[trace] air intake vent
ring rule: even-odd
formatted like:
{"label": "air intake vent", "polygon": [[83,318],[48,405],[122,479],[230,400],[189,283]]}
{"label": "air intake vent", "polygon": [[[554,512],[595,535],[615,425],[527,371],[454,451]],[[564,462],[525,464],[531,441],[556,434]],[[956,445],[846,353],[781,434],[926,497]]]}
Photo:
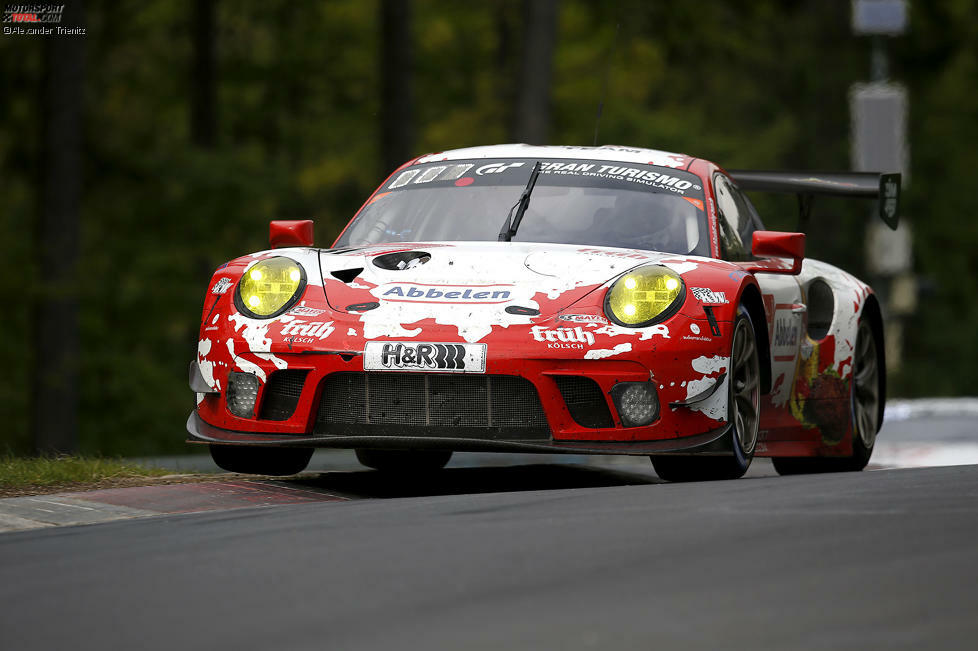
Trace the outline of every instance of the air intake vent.
{"label": "air intake vent", "polygon": [[554,376],[555,380],[572,417],[578,425],[588,428],[612,428],[614,424],[605,398],[598,384],[592,379],[580,376]]}
{"label": "air intake vent", "polygon": [[361,433],[369,433],[371,425],[393,432],[406,432],[408,428],[419,428],[411,435],[428,436],[450,436],[499,439],[508,438],[549,438],[549,428],[534,384],[524,378],[512,376],[408,373],[371,373],[342,372],[329,375],[324,382],[321,402],[317,418],[317,429],[327,434],[351,433],[351,426],[357,426]]}
{"label": "air intake vent", "polygon": [[262,400],[260,418],[266,420],[283,421],[289,419],[294,413],[308,373],[308,370],[280,370],[270,374],[264,392]]}

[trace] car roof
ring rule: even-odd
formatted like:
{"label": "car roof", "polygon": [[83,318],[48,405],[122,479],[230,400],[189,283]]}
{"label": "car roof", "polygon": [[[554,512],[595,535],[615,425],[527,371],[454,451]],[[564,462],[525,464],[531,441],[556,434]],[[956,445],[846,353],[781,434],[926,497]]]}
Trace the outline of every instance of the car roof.
{"label": "car roof", "polygon": [[650,149],[612,145],[604,145],[596,147],[580,146],[542,146],[523,144],[500,144],[451,150],[423,155],[415,163],[426,163],[449,160],[480,158],[511,158],[588,159],[640,163],[686,170],[695,159],[685,154],[668,152]]}

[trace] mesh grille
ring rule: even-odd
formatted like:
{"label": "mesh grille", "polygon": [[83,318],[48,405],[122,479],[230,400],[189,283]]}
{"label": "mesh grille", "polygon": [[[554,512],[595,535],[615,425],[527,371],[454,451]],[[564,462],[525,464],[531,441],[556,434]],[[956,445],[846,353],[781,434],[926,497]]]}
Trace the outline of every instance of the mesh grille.
{"label": "mesh grille", "polygon": [[363,373],[342,372],[329,375],[325,380],[317,421],[323,424],[405,425],[412,426],[494,428],[546,428],[547,422],[534,385],[524,378],[512,376],[461,375],[410,373]]}
{"label": "mesh grille", "polygon": [[286,420],[292,416],[295,410],[305,382],[308,371],[304,370],[279,370],[270,375],[263,394],[260,417],[262,419],[280,421]]}
{"label": "mesh grille", "polygon": [[577,424],[587,428],[609,428],[614,426],[607,402],[598,384],[592,379],[579,376],[555,376],[555,380],[571,415]]}

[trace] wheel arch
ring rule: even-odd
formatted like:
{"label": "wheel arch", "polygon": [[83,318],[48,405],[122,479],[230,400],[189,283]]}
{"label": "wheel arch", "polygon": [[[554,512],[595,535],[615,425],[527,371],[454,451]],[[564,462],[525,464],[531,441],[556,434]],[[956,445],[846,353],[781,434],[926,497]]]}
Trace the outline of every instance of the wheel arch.
{"label": "wheel arch", "polygon": [[760,357],[761,395],[769,394],[771,387],[771,366],[770,345],[766,314],[761,294],[757,284],[745,284],[741,293],[740,302],[744,307],[753,324]]}

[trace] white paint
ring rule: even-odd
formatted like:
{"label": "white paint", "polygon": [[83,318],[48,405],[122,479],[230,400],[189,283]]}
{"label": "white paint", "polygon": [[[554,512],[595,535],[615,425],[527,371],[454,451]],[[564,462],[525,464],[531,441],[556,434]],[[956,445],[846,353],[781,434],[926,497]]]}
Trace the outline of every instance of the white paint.
{"label": "white paint", "polygon": [[214,363],[206,359],[207,355],[211,352],[212,346],[212,342],[209,338],[199,341],[197,354],[198,360],[198,365],[202,377],[207,386],[214,388],[215,384],[213,374]]}
{"label": "white paint", "polygon": [[586,352],[584,358],[587,359],[601,359],[621,354],[632,350],[632,343],[623,343],[617,345],[612,349],[593,349]]}
{"label": "white paint", "polygon": [[241,371],[255,374],[263,382],[267,382],[267,377],[263,369],[256,364],[235,354],[234,339],[227,339],[227,346],[232,360],[234,360],[235,364]]}
{"label": "white paint", "polygon": [[729,357],[719,356],[710,357],[702,356],[692,360],[692,368],[699,373],[705,375],[709,375],[725,371],[729,363]]}
{"label": "white paint", "polygon": [[685,261],[683,262],[663,262],[664,265],[681,275],[697,268],[699,264],[689,261]]}
{"label": "white paint", "polygon": [[660,336],[664,338],[670,338],[668,326],[663,324],[659,324],[643,328],[630,328],[611,324],[594,329],[594,333],[607,335],[608,337],[640,335],[639,340],[644,341],[651,339],[655,336]]}
{"label": "white paint", "polygon": [[[720,385],[712,395],[703,401],[694,404],[689,407],[691,410],[700,412],[712,419],[719,421],[726,421],[728,417],[728,393],[729,375],[725,375]],[[702,382],[702,380],[697,381],[691,381],[687,386],[687,393],[688,397],[692,397],[709,387],[711,385],[697,385],[697,382]],[[690,396],[690,388],[695,385],[699,387],[699,391],[694,391]]]}
{"label": "white paint", "polygon": [[483,158],[579,159],[600,160],[648,164],[680,169],[687,166],[692,159],[684,154],[634,147],[623,147],[612,145],[605,145],[597,147],[575,146],[538,146],[523,144],[500,144],[496,145],[473,147],[434,153],[421,157],[416,163],[423,163],[462,159]]}
{"label": "white paint", "polygon": [[[231,314],[227,319],[235,324],[234,329],[236,333],[244,326],[244,330],[241,334],[251,353],[259,358],[271,362],[278,370],[287,369],[287,362],[271,353],[270,349],[272,341],[267,335],[270,326],[277,323],[291,321],[295,317],[285,316],[270,320],[263,320],[251,319],[240,314]],[[258,375],[264,383],[266,378],[264,373],[258,365],[246,360],[234,358],[233,351],[233,343],[230,338],[228,342],[229,348],[232,352],[232,357],[238,367]]]}
{"label": "white paint", "polygon": [[357,334],[356,330],[353,328],[348,328],[347,336],[356,336]]}

